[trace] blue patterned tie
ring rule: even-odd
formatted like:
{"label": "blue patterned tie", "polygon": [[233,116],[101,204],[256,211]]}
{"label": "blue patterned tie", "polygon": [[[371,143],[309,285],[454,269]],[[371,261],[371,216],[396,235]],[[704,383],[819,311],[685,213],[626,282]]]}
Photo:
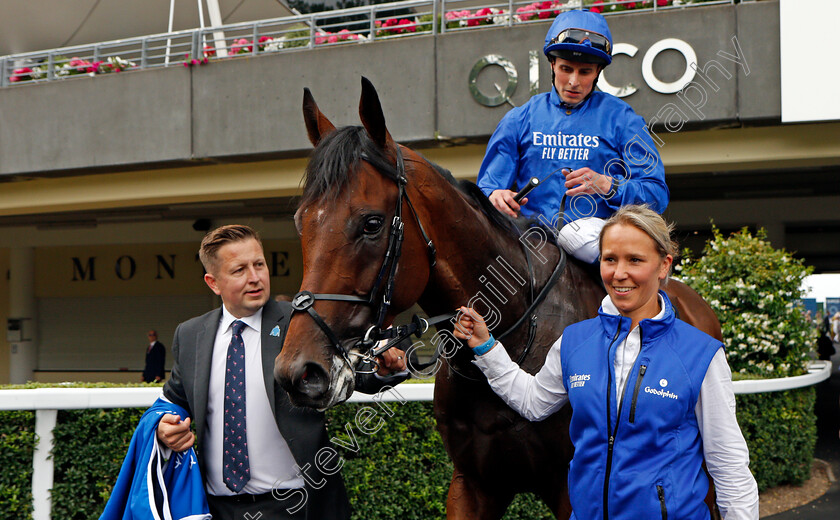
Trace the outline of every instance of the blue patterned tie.
{"label": "blue patterned tie", "polygon": [[245,370],[245,349],[242,333],[247,324],[237,319],[232,325],[232,336],[228,349],[226,367],[224,402],[223,478],[227,487],[237,494],[246,484],[250,478],[247,444],[246,427]]}

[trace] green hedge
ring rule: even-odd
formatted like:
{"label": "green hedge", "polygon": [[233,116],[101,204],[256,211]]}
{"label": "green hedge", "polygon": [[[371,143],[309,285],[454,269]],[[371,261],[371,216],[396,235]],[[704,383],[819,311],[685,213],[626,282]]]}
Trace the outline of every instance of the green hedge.
{"label": "green hedge", "polygon": [[52,492],[52,518],[65,520],[89,520],[100,515],[116,480],[135,427],[145,409],[91,409],[59,411],[54,434],[55,445],[53,450],[54,470],[54,486]]}
{"label": "green hedge", "polygon": [[[337,449],[346,462],[342,471],[356,520],[429,519],[444,518],[446,498],[452,467],[435,426],[431,402],[388,403],[394,414],[393,418],[381,413],[386,425],[374,435],[368,436],[355,431],[359,448],[356,453],[342,448]],[[60,411],[55,432],[55,483],[53,491],[53,518],[67,520],[96,518],[100,514],[115,481],[134,428],[143,410],[139,409]],[[816,438],[813,387],[792,391],[737,396],[738,419],[751,451],[751,467],[761,490],[783,483],[798,483],[807,479]],[[0,518],[31,518],[31,465],[34,442],[34,414],[30,412],[0,412]],[[505,520],[553,519],[547,508],[532,495],[520,495],[508,510]],[[328,412],[329,436],[346,439],[345,424],[352,424],[359,407],[377,405],[345,404]]]}
{"label": "green hedge", "polygon": [[[436,429],[431,402],[409,402],[402,404],[385,402],[394,413],[392,418],[380,409],[385,426],[374,435],[361,435],[356,429],[356,439],[360,447],[356,453],[339,448],[339,453],[346,461],[342,471],[353,511],[353,520],[393,519],[414,520],[445,518],[446,497],[452,473],[452,464],[444,450],[441,438]],[[552,515],[539,499],[530,494],[518,497],[504,518],[508,520],[525,519],[552,519]],[[346,424],[353,424],[354,416],[363,404],[346,404],[331,410],[328,420],[328,431],[331,438],[348,439],[345,429]]]}
{"label": "green hedge", "polygon": [[816,419],[814,408],[816,391],[813,386],[789,391],[754,394],[744,394],[736,395],[736,401],[738,421],[750,450],[750,468],[756,478],[759,491],[782,484],[800,484],[809,478],[817,436]]}
{"label": "green hedge", "polygon": [[36,441],[35,428],[35,413],[30,411],[0,411],[0,469],[0,518],[6,519],[19,518],[31,518],[32,510],[32,497],[31,493],[33,452]]}

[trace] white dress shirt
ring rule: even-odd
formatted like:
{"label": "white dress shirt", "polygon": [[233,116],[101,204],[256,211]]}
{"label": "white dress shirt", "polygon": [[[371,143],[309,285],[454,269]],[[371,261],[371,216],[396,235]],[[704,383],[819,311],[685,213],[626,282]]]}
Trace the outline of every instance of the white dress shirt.
{"label": "white dress shirt", "polygon": [[[278,429],[268,398],[264,379],[261,352],[261,332],[262,308],[254,315],[239,319],[247,325],[242,334],[245,347],[246,414],[247,443],[251,477],[241,493],[254,494],[263,494],[275,489],[303,488],[305,482],[295,467],[295,461],[288,445]],[[235,494],[225,485],[222,475],[224,396],[227,351],[232,334],[231,324],[237,319],[222,306],[222,317],[216,334],[212,357],[208,397],[206,427],[201,441],[207,445],[202,451],[202,460],[207,476],[207,492],[213,495],[231,495]]]}
{"label": "white dress shirt", "polygon": [[[731,382],[731,372],[721,348],[713,357],[703,380],[695,411],[703,444],[704,458],[715,485],[718,506],[725,520],[754,520],[759,518],[757,485],[749,469],[749,452],[735,415],[735,398]],[[477,356],[474,362],[484,373],[494,391],[512,408],[531,421],[539,421],[560,409],[569,399],[563,382],[560,352],[562,335],[550,349],[544,365],[534,377],[523,371],[510,358],[500,342],[483,356]],[[628,335],[623,343],[617,347],[615,363],[617,407],[622,398],[624,382],[629,375],[640,351],[640,330],[637,325]],[[608,295],[602,302],[604,312],[615,315],[620,314]],[[663,319],[664,306],[660,296],[660,312],[652,319]]]}

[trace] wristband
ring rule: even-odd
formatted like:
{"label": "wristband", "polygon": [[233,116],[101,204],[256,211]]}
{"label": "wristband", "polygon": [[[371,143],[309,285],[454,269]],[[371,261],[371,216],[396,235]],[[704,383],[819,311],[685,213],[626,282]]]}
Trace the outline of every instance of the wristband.
{"label": "wristband", "polygon": [[472,348],[473,353],[477,356],[481,356],[485,354],[493,348],[496,342],[496,341],[491,334],[490,337],[487,341],[476,347]]}

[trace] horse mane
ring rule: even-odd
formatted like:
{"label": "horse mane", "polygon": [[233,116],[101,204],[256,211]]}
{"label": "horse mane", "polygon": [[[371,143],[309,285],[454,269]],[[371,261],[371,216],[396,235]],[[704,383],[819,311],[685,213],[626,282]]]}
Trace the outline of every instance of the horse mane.
{"label": "horse mane", "polygon": [[[396,182],[398,178],[396,168],[367,135],[363,126],[344,126],[327,135],[314,149],[306,166],[301,206],[324,199],[334,203],[345,186],[355,179],[362,157],[384,175]],[[517,238],[521,233],[525,219],[513,219],[498,211],[480,189],[473,182],[456,180],[450,171],[430,161],[421,155],[422,159],[464,196],[468,202],[481,211],[496,228]]]}

